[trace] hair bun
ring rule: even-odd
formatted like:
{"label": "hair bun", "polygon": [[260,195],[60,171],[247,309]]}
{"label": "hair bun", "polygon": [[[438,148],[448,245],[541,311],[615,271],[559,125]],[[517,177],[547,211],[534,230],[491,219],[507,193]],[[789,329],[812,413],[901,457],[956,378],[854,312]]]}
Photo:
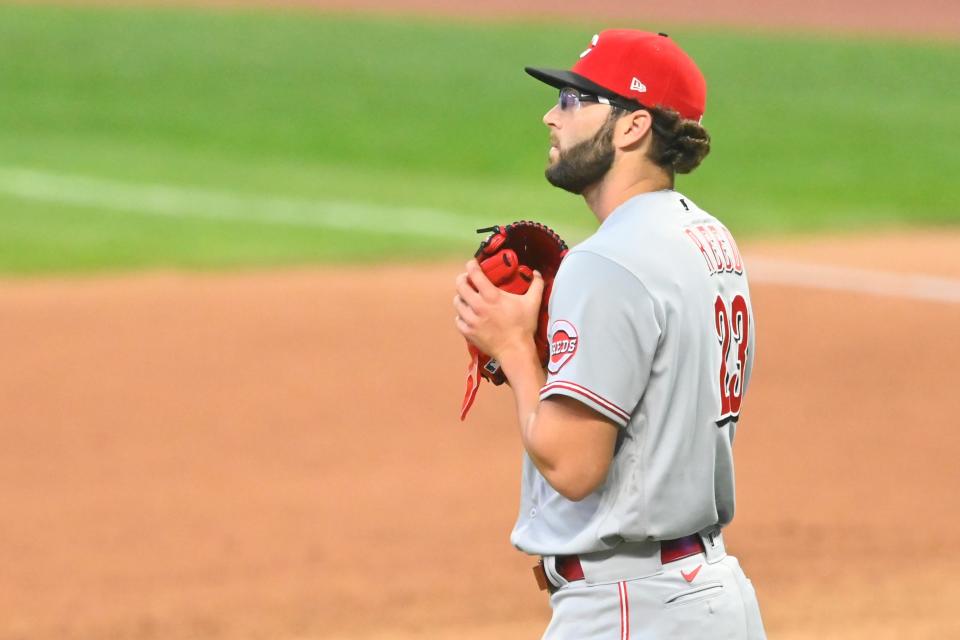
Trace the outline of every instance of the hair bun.
{"label": "hair bun", "polygon": [[654,122],[654,143],[651,150],[652,159],[661,167],[677,173],[686,174],[694,170],[710,152],[710,135],[697,121],[682,119],[676,111],[659,108],[650,109]]}

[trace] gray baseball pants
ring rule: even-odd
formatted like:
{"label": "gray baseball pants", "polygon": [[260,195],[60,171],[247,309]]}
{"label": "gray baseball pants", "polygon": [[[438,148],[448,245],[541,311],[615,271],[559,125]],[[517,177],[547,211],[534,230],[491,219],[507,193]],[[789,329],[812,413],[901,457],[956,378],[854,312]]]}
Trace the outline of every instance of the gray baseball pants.
{"label": "gray baseball pants", "polygon": [[650,571],[651,554],[645,552],[625,560],[612,553],[597,562],[583,564],[586,579],[569,582],[557,573],[550,558],[544,558],[547,577],[559,588],[551,595],[552,618],[542,640],[765,640],[765,633],[755,592],[735,557],[726,554],[721,536],[713,539],[703,538],[708,551],[665,564],[656,563],[658,570],[643,577],[629,577]]}

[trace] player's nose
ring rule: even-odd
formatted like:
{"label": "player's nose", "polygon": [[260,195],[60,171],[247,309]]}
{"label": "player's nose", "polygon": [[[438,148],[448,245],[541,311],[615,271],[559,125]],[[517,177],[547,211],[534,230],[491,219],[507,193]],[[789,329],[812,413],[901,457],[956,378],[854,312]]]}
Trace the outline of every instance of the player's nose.
{"label": "player's nose", "polygon": [[559,109],[557,105],[555,105],[545,113],[542,119],[543,123],[549,127],[556,127],[558,123],[558,117]]}

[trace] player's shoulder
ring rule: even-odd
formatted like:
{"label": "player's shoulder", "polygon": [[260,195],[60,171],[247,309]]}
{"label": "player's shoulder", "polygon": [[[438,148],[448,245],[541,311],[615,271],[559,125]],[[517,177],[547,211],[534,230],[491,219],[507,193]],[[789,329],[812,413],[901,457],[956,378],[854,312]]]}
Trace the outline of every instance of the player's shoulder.
{"label": "player's shoulder", "polygon": [[631,269],[646,272],[649,264],[664,264],[664,259],[676,259],[677,248],[684,236],[684,227],[706,222],[717,223],[716,219],[683,194],[672,189],[639,194],[618,206],[604,221],[594,234],[573,249],[591,252],[606,257]]}
{"label": "player's shoulder", "polygon": [[[705,259],[710,258],[711,272],[727,270],[727,255],[739,257],[732,234],[716,217],[701,208],[687,196],[673,189],[639,195],[629,200],[615,210],[592,236],[572,249],[570,253],[587,252],[600,256],[632,273],[646,285],[656,288],[660,285],[673,288],[704,277]],[[732,260],[731,268],[742,268],[742,260]]]}
{"label": "player's shoulder", "polygon": [[587,283],[599,284],[608,282],[638,279],[636,271],[618,255],[599,243],[587,240],[571,248],[561,264],[557,275],[557,279],[581,281]]}
{"label": "player's shoulder", "polygon": [[597,236],[609,241],[633,244],[656,244],[672,238],[680,238],[683,234],[684,229],[692,225],[708,223],[718,225],[723,225],[714,215],[701,207],[690,197],[676,190],[664,190],[639,195],[625,202],[610,215],[598,231]]}

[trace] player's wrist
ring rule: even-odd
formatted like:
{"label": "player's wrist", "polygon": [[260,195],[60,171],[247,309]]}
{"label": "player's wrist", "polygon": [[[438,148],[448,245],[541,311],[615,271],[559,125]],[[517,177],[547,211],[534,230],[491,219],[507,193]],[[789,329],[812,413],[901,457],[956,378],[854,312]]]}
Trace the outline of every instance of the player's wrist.
{"label": "player's wrist", "polygon": [[519,343],[504,351],[499,361],[504,375],[518,400],[523,399],[521,403],[525,409],[521,412],[521,416],[535,409],[539,396],[539,391],[545,382],[545,374],[540,362],[535,343],[531,339],[527,342]]}
{"label": "player's wrist", "polygon": [[534,341],[530,338],[525,338],[512,341],[504,345],[499,351],[496,357],[509,377],[509,371],[528,367],[532,363],[539,369],[539,359]]}

